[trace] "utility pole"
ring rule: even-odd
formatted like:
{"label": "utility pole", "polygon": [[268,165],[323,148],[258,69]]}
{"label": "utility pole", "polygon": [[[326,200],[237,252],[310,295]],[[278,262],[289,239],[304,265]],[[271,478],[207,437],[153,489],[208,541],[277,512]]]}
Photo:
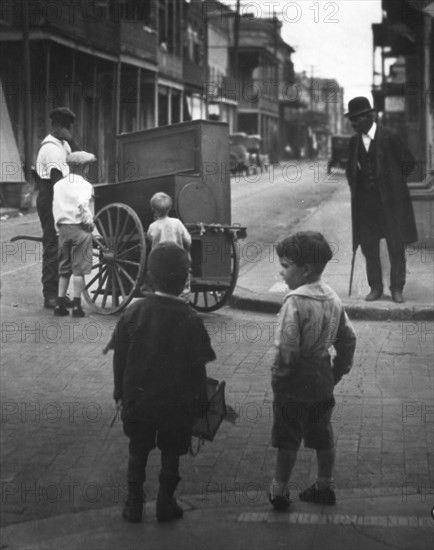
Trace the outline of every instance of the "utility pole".
{"label": "utility pole", "polygon": [[[233,59],[233,76],[235,88],[236,90],[238,85],[239,77],[239,40],[240,18],[240,0],[237,0],[236,5],[236,9],[234,23],[234,36]],[[234,131],[236,132],[238,128],[238,118],[236,115],[234,123]]]}
{"label": "utility pole", "polygon": [[313,84],[314,80],[313,79],[314,69],[313,65],[311,65],[310,84],[310,111],[313,111],[313,100],[314,88]]}
{"label": "utility pole", "polygon": [[318,110],[314,108],[314,103],[318,103],[321,99],[321,87],[319,81],[315,81],[314,76],[314,72],[317,66],[311,65],[310,68],[310,111],[314,111]]}
{"label": "utility pole", "polygon": [[30,178],[31,167],[32,163],[32,133],[33,135],[31,124],[31,81],[30,58],[29,31],[29,27],[28,12],[29,8],[27,2],[24,3],[23,18],[23,62],[24,101],[24,174],[26,179]]}
{"label": "utility pole", "polygon": [[240,17],[240,0],[237,0],[234,24],[234,54],[233,66],[234,68],[233,75],[235,80],[238,81],[238,61],[239,39]]}
{"label": "utility pole", "polygon": [[203,101],[205,108],[205,119],[208,120],[209,116],[209,101],[208,97],[209,77],[209,51],[208,53],[209,45],[209,30],[208,25],[209,25],[207,13],[205,9],[204,26],[204,76],[203,97]]}

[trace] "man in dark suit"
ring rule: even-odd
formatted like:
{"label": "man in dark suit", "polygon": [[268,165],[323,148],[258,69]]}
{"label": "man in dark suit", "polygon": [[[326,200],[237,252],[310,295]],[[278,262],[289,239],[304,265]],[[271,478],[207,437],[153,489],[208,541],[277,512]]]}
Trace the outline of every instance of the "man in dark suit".
{"label": "man in dark suit", "polygon": [[376,114],[366,97],[356,97],[349,102],[347,115],[356,134],[351,137],[349,147],[349,156],[346,172],[351,191],[353,237],[353,249],[357,250],[359,243],[366,260],[367,278],[371,290],[364,300],[371,301],[378,300],[383,294],[383,287],[379,248],[380,238],[386,238],[391,267],[390,289],[393,301],[402,304],[406,272],[405,245],[417,241],[417,233],[411,200],[406,181],[408,173],[413,170],[415,162],[413,156],[404,144],[396,131],[376,124]]}

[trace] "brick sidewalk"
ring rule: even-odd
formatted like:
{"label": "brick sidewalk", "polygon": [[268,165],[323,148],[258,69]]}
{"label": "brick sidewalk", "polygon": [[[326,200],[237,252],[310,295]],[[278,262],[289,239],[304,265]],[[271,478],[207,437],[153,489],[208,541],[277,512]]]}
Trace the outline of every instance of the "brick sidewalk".
{"label": "brick sidewalk", "polygon": [[[118,422],[110,431],[109,426],[113,415],[111,355],[103,356],[101,352],[115,323],[116,318],[93,315],[78,320],[53,318],[51,311],[39,309],[31,290],[36,284],[29,285],[16,308],[8,300],[2,307],[2,363],[1,386],[2,412],[2,522],[8,524],[82,510],[112,506],[124,500],[127,451],[126,440]],[[336,389],[337,406],[333,418],[337,448],[335,480],[341,490],[372,488],[385,491],[396,490],[404,495],[417,492],[425,499],[433,487],[432,451],[433,447],[432,371],[433,325],[425,322],[354,322],[359,338],[354,369]],[[228,503],[256,491],[261,497],[273,472],[275,452],[270,445],[271,417],[271,395],[269,369],[273,354],[272,338],[276,316],[226,309],[204,317],[218,358],[208,366],[208,375],[227,381],[227,402],[241,415],[235,425],[224,423],[213,444],[206,444],[197,457],[183,457],[181,495],[220,494]],[[290,487],[294,494],[314,477],[316,466],[312,451],[301,449]],[[155,452],[150,456],[147,487],[150,500],[156,496],[159,455]],[[8,297],[8,283],[3,287]]]}

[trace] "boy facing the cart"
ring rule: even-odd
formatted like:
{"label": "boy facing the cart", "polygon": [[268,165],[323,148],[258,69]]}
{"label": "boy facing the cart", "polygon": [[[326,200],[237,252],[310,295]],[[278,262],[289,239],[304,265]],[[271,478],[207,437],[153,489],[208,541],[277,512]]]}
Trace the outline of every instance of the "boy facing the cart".
{"label": "boy facing the cart", "polygon": [[[150,204],[155,220],[149,227],[147,233],[147,237],[151,244],[151,249],[164,242],[173,242],[185,249],[188,253],[190,251],[192,240],[188,231],[182,222],[177,218],[172,218],[169,214],[173,204],[172,198],[164,192],[157,192],[150,198]],[[190,284],[190,275],[189,273],[185,285],[180,297],[188,303],[190,298],[191,285]],[[192,258],[189,256],[190,262]]]}
{"label": "boy facing the cart", "polygon": [[119,320],[112,339],[114,350],[113,366],[114,372],[114,400],[122,403],[122,417],[124,433],[129,439],[129,455],[127,476],[128,486],[128,496],[122,514],[125,521],[140,522],[143,514],[143,487],[146,477],[146,466],[149,453],[157,446],[161,453],[161,466],[156,507],[157,521],[170,521],[181,517],[183,513],[173,495],[180,480],[179,471],[179,457],[187,453],[190,446],[194,417],[200,417],[207,399],[206,384],[206,363],[215,359],[215,354],[211,346],[209,336],[198,314],[179,297],[188,275],[189,261],[187,252],[174,243],[166,242],[155,247],[148,257],[148,274],[156,290],[129,308]]}
{"label": "boy facing the cart", "polygon": [[65,303],[66,292],[72,274],[73,280],[73,302],[72,317],[83,317],[85,314],[81,306],[81,298],[85,284],[85,275],[91,273],[92,265],[92,232],[94,228],[93,217],[93,186],[83,176],[83,172],[88,165],[96,161],[94,154],[83,151],[76,151],[68,155],[66,160],[71,173],[54,184],[52,211],[56,230],[59,237],[59,268],[58,295],[54,312],[54,316],[65,316],[70,315]]}

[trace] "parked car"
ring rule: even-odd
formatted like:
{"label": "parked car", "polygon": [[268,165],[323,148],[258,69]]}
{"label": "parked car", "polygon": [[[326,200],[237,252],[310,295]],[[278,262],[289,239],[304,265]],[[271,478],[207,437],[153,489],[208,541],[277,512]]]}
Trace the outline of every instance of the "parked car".
{"label": "parked car", "polygon": [[254,171],[261,170],[262,172],[263,165],[261,151],[261,145],[262,139],[260,135],[247,135],[247,148],[249,155],[250,168],[256,170]]}
{"label": "parked car", "polygon": [[350,135],[336,135],[332,137],[332,148],[331,157],[328,163],[328,168],[327,170],[330,175],[332,167],[338,168],[345,169],[348,158],[348,149],[349,145]]}
{"label": "parked car", "polygon": [[229,138],[230,140],[230,150],[229,155],[230,173],[248,173],[250,166],[250,156],[247,147],[247,141],[248,137],[246,133],[239,133],[230,134]]}

